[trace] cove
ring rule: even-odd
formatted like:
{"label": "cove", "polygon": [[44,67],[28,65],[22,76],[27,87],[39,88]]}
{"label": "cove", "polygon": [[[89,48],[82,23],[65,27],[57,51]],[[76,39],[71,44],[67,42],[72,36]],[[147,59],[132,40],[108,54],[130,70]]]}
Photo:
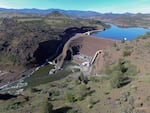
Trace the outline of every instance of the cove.
{"label": "cove", "polygon": [[150,32],[150,29],[148,29],[140,27],[131,27],[125,28],[119,27],[113,24],[107,23],[107,24],[111,26],[111,27],[105,30],[105,31],[93,33],[92,36],[96,36],[99,37],[112,39],[117,40],[122,40],[123,38],[127,38],[127,40],[132,40],[140,36],[146,34],[144,33]]}

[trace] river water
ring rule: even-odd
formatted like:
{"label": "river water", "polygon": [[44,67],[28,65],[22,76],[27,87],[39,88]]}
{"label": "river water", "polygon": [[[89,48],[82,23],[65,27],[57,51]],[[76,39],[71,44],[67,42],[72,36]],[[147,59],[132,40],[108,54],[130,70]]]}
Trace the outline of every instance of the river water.
{"label": "river water", "polygon": [[111,26],[110,28],[105,30],[105,31],[93,33],[92,36],[94,36],[106,38],[117,40],[121,40],[125,38],[128,40],[132,40],[140,36],[146,34],[144,33],[150,32],[150,29],[148,29],[140,27],[131,27],[125,28],[119,27],[113,24],[107,23],[107,24]]}

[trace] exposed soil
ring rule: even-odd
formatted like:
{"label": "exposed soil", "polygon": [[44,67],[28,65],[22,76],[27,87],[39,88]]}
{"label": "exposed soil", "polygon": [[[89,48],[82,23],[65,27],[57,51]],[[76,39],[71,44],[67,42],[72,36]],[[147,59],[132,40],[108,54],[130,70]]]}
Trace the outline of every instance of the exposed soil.
{"label": "exposed soil", "polygon": [[83,41],[82,42],[82,46],[80,50],[80,52],[88,56],[94,56],[96,52],[96,51],[100,50],[112,45],[112,44],[116,42],[115,40],[107,39],[103,38],[99,38],[92,36],[85,36],[81,37]]}
{"label": "exposed soil", "polygon": [[77,51],[87,56],[89,56],[93,57],[97,51],[105,48],[112,45],[112,44],[116,42],[115,40],[100,38],[95,37],[91,36],[89,36],[81,34],[77,34],[71,38],[64,46],[62,53],[57,57],[57,61],[59,61],[58,64],[58,66],[61,66],[63,64],[64,60],[67,56],[71,56],[66,53],[70,53],[67,51],[71,51],[73,55],[74,50],[72,49],[76,47],[79,50]]}
{"label": "exposed soil", "polygon": [[[141,75],[149,73],[150,63],[149,64],[150,60],[150,53],[149,55],[150,51],[150,39],[148,37],[150,36],[147,36],[147,38],[144,36],[138,39],[136,39],[130,42],[121,43],[117,43],[116,46],[113,47],[113,45],[111,48],[105,49],[105,58],[107,65],[114,65],[112,64],[117,63],[118,59],[123,58],[121,59],[125,59],[129,61],[136,66],[139,70],[141,74]],[[123,54],[126,52],[130,52],[130,54],[128,55]]]}

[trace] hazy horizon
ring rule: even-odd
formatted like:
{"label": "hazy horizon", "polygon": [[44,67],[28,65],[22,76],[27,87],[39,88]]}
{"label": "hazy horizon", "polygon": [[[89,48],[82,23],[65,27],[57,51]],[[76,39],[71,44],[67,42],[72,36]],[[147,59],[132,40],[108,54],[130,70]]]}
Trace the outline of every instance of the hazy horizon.
{"label": "hazy horizon", "polygon": [[150,14],[150,13],[146,13],[145,11],[145,13],[137,12],[121,12],[123,13],[119,12],[118,13],[116,12],[101,12],[89,10],[85,10],[71,9],[70,10],[68,9],[52,8],[45,9],[35,8],[8,8],[0,7],[1,9],[5,9],[12,10],[10,9],[15,10],[17,10],[28,9],[26,10],[30,9],[28,10],[32,9],[30,10],[34,9],[39,10],[44,10],[42,11],[47,10],[52,10],[50,9],[58,10],[71,11],[88,11],[93,12],[97,13],[95,12],[102,14],[111,14],[109,13],[116,14],[128,14],[126,13],[133,14],[139,14],[137,13],[146,14]]}
{"label": "hazy horizon", "polygon": [[112,0],[114,1],[108,0],[110,1],[102,0],[73,0],[44,0],[44,2],[41,0],[5,0],[0,0],[0,7],[3,8],[24,9],[24,8],[29,9],[33,8],[40,9],[55,9],[72,10],[90,11],[94,11],[102,13],[111,13],[109,12],[116,13],[128,13],[126,12],[133,13],[149,13],[150,9],[150,1],[148,0],[121,0],[123,1],[117,0]]}

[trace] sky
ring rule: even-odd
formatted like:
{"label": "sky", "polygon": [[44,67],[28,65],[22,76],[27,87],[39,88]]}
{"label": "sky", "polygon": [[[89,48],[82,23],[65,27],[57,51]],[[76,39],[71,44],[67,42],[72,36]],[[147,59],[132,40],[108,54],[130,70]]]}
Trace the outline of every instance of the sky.
{"label": "sky", "polygon": [[0,0],[0,7],[3,8],[14,8],[18,9],[25,8],[33,8],[44,9],[48,9],[53,8],[69,10],[76,10],[91,11],[95,11],[103,13],[111,13],[109,12],[118,13],[124,13],[128,12],[135,13],[150,13],[150,0]]}

